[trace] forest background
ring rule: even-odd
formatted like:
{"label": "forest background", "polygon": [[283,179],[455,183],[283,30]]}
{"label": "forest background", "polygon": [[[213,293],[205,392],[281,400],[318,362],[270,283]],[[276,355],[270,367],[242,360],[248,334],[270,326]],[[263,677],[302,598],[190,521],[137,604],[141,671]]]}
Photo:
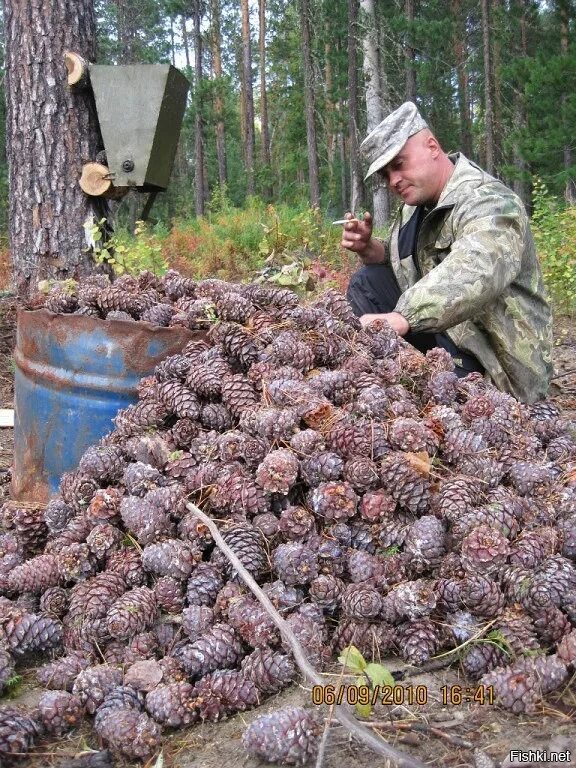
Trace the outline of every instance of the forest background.
{"label": "forest background", "polygon": [[[95,0],[99,63],[173,63],[187,75],[191,88],[170,188],[155,202],[152,221],[145,230],[135,225],[143,202],[133,193],[115,206],[116,270],[169,264],[193,275],[245,279],[257,273],[300,290],[330,279],[342,286],[356,262],[338,248],[340,230],[328,223],[348,210],[371,210],[384,231],[395,209],[386,189],[363,182],[364,164],[357,148],[367,132],[405,99],[415,100],[446,151],[461,151],[507,183],[521,196],[530,211],[546,279],[558,309],[572,311],[576,308],[576,46],[574,42],[576,3],[571,0],[297,0]],[[8,258],[8,176],[5,147],[6,116],[3,97],[0,102],[0,234],[6,267]]]}

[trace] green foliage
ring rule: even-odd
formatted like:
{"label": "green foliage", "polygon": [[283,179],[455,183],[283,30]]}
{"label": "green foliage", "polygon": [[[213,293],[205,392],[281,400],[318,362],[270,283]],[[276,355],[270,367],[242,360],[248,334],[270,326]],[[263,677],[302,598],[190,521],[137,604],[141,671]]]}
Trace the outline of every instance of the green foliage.
{"label": "green foliage", "polygon": [[576,312],[576,206],[566,206],[561,204],[559,200],[550,194],[547,187],[541,179],[536,179],[533,188],[533,204],[532,227],[546,285],[557,311],[571,313]]}
{"label": "green foliage", "polygon": [[[357,675],[355,685],[360,688],[364,688],[368,687],[371,691],[378,690],[385,686],[392,687],[396,684],[393,675],[387,668],[380,664],[366,661],[357,647],[351,645],[344,649],[338,659],[345,669],[349,670],[353,674]],[[358,702],[355,707],[357,714],[361,717],[368,717],[372,711],[372,706],[371,702],[363,703]]]}
{"label": "green foliage", "polygon": [[134,235],[121,231],[114,233],[104,242],[103,237],[103,230],[106,219],[84,225],[88,236],[94,244],[92,249],[95,262],[109,264],[116,276],[127,274],[136,276],[147,269],[157,275],[162,275],[167,271],[168,265],[162,254],[162,244],[158,235],[150,232],[145,222],[137,220]]}
{"label": "green foliage", "polygon": [[242,209],[233,206],[224,187],[217,187],[209,204],[207,216],[178,222],[163,242],[163,255],[172,266],[198,279],[211,275],[228,280],[256,280],[275,283],[302,292],[313,289],[320,282],[338,281],[339,273],[348,268],[348,263],[339,248],[341,232],[325,222],[319,212],[306,206],[266,205],[257,198],[249,198]]}

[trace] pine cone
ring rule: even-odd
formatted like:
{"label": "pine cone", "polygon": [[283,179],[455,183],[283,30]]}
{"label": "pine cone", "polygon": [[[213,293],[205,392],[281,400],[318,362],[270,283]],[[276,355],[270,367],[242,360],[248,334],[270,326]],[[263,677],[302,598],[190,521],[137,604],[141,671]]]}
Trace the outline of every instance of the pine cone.
{"label": "pine cone", "polygon": [[299,462],[295,455],[289,449],[279,449],[269,453],[258,467],[255,474],[256,482],[267,492],[287,494],[292,486],[296,481],[299,470]]}
{"label": "pine cone", "polygon": [[243,737],[243,745],[250,755],[269,762],[277,762],[292,765],[304,765],[316,759],[320,742],[320,737],[323,725],[317,713],[297,707],[287,707],[257,718],[249,725]]}
{"label": "pine cone", "polygon": [[50,691],[42,694],[38,702],[38,709],[44,727],[47,732],[56,736],[61,736],[67,731],[80,725],[84,715],[84,708],[79,698],[71,694],[64,691]]}
{"label": "pine cone", "polygon": [[430,483],[428,479],[416,471],[404,457],[403,454],[391,453],[383,459],[381,466],[381,480],[383,488],[391,495],[393,499],[413,513],[422,514],[427,510],[430,499]]}
{"label": "pine cone", "polygon": [[334,482],[330,481],[321,483],[311,492],[311,502],[314,513],[318,516],[327,520],[343,520],[352,517],[356,512],[358,501],[358,497],[350,484],[346,482]]}
{"label": "pine cone", "polygon": [[39,720],[30,713],[19,707],[6,705],[0,708],[0,756],[10,760],[10,756],[18,756],[26,753],[34,746],[34,742],[42,735],[42,726]]}
{"label": "pine cone", "polygon": [[107,630],[113,638],[126,639],[145,630],[153,624],[157,614],[157,607],[154,592],[145,587],[136,587],[122,595],[112,604],[107,617]]}
{"label": "pine cone", "polygon": [[252,681],[260,692],[266,695],[278,692],[296,678],[296,669],[290,657],[266,647],[258,648],[242,660],[241,667],[241,673],[247,679]]}
{"label": "pine cone", "polygon": [[104,664],[101,664],[93,666],[87,667],[80,671],[76,678],[72,688],[72,693],[77,696],[85,707],[88,713],[94,714],[105,698],[113,689],[122,684],[122,673],[120,669]]}
{"label": "pine cone", "polygon": [[439,631],[433,623],[428,619],[419,619],[402,625],[397,629],[397,640],[401,657],[407,662],[417,666],[422,664],[434,656],[439,649],[440,645]]}
{"label": "pine cone", "polygon": [[242,645],[239,639],[230,625],[223,623],[219,623],[209,628],[200,638],[189,644],[185,644],[174,651],[174,655],[184,668],[191,678],[198,678],[216,670],[235,667],[243,654]]}
{"label": "pine cone", "polygon": [[80,652],[71,652],[68,654],[53,662],[44,665],[37,670],[36,674],[39,684],[46,688],[71,692],[75,680],[79,673],[90,665],[90,659]]}
{"label": "pine cone", "polygon": [[282,544],[275,549],[272,557],[273,567],[279,578],[287,585],[297,585],[306,584],[313,580],[318,574],[317,557],[313,551],[305,545],[297,542]]}
{"label": "pine cone", "polygon": [[198,717],[193,696],[193,686],[187,682],[177,682],[159,685],[146,695],[146,709],[155,721],[164,726],[176,728],[180,728],[191,724],[196,721]]}
{"label": "pine cone", "polygon": [[195,705],[202,720],[210,720],[214,721],[222,719],[233,713],[251,708],[259,703],[258,689],[252,681],[244,677],[242,673],[237,670],[219,670],[206,675],[195,685],[193,693]]}
{"label": "pine cone", "polygon": [[109,713],[95,724],[95,730],[114,752],[118,752],[129,758],[147,759],[153,756],[161,744],[161,730],[159,725],[147,715],[134,709],[115,709]]}
{"label": "pine cone", "polygon": [[485,642],[480,641],[471,644],[466,648],[462,657],[461,662],[464,672],[472,678],[477,679],[496,668],[504,665],[509,661],[509,656],[500,648],[492,642]]}

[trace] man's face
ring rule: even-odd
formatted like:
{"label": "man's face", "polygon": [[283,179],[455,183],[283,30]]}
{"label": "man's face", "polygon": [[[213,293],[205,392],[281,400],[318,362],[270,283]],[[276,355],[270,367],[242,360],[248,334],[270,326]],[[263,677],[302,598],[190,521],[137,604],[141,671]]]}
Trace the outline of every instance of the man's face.
{"label": "man's face", "polygon": [[428,131],[423,131],[409,138],[398,155],[380,171],[383,175],[390,188],[394,192],[407,204],[413,206],[437,202],[441,191],[443,182],[439,176],[436,162],[438,145]]}

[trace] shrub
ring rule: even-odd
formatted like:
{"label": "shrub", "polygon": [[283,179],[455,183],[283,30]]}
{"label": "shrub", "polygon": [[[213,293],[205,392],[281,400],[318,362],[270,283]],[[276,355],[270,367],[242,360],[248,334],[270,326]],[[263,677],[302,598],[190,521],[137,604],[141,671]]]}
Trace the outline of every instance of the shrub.
{"label": "shrub", "polygon": [[543,181],[536,178],[533,189],[533,205],[532,228],[547,290],[552,298],[556,311],[573,314],[576,309],[576,206],[565,206],[555,197],[551,195]]}

